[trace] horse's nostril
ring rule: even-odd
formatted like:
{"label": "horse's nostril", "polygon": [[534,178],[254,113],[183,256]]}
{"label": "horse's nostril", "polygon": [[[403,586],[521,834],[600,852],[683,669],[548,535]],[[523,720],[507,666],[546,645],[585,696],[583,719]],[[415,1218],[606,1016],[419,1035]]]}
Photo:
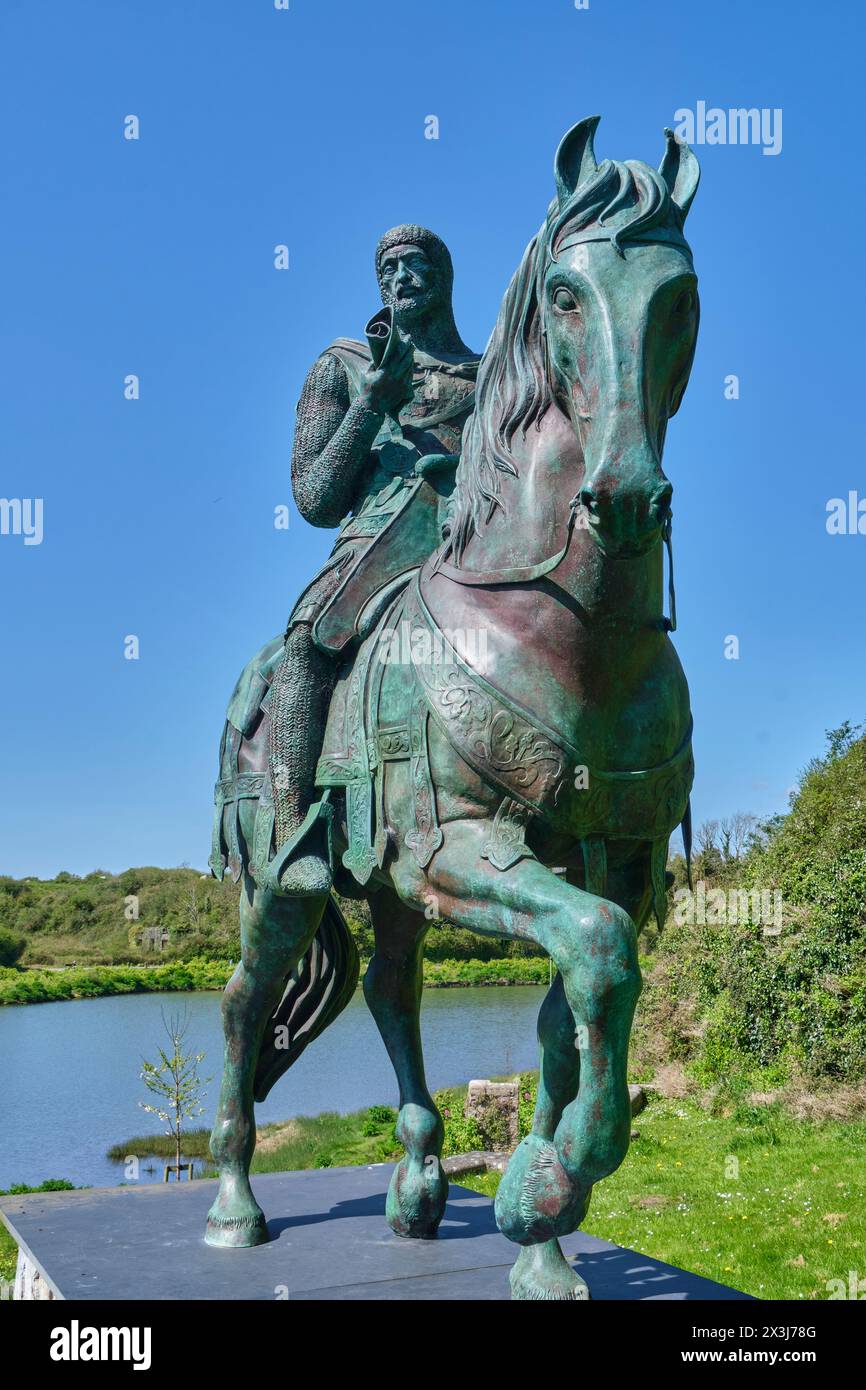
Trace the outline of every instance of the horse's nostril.
{"label": "horse's nostril", "polygon": [[656,515],[662,520],[669,511],[673,493],[673,487],[668,481],[654,493],[652,500],[652,507]]}
{"label": "horse's nostril", "polygon": [[579,500],[582,507],[587,511],[592,513],[596,513],[598,509],[598,503],[591,487],[587,486],[582,488],[579,494]]}

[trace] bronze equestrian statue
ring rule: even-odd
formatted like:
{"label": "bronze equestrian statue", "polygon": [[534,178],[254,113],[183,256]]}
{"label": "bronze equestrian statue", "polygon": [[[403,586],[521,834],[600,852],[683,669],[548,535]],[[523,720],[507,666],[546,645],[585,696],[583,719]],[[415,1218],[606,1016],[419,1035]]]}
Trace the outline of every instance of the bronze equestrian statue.
{"label": "bronze equestrian statue", "polygon": [[[471,396],[472,362],[446,313],[447,261],[425,232],[409,233],[379,270],[386,308],[368,325],[368,348],[336,344],[310,387],[333,402],[318,421],[303,420],[294,461],[301,510],[325,525],[351,504],[362,529],[344,524],[344,542],[364,541],[294,610],[288,636],[269,643],[244,670],[230,704],[222,749],[212,869],[241,877],[242,959],[224,994],[226,1060],[212,1149],[221,1177],[205,1236],[212,1245],[249,1246],[267,1240],[266,1222],[249,1186],[249,1167],[255,1144],[253,1105],[344,1007],[357,983],[359,958],[330,888],[368,900],[376,943],[362,986],[400,1083],[397,1135],[406,1150],[389,1183],[386,1220],[402,1237],[435,1237],[448,1190],[441,1166],[442,1122],[425,1082],[419,1023],[424,936],[434,915],[482,934],[534,941],[546,950],[558,970],[538,1016],[542,1066],[532,1130],[512,1156],[495,1201],[497,1225],[522,1248],[510,1277],[515,1299],[586,1299],[589,1290],[562,1255],[557,1239],[582,1223],[594,1185],[622,1163],[631,1134],[626,1068],[631,1021],[641,985],[636,936],[651,914],[665,918],[668,836],[682,823],[688,853],[692,728],[687,683],[669,635],[674,625],[670,484],[660,466],[666,431],[688,384],[698,326],[697,280],[683,226],[700,178],[694,154],[669,131],[661,167],[594,158],[595,117],[580,122],[564,137],[555,158],[556,196],[508,287]],[[396,265],[410,247],[440,272],[438,314],[449,330],[430,335],[401,311],[411,268]],[[419,419],[422,374],[460,384],[431,443]],[[288,721],[307,719],[309,745],[288,751],[279,730],[284,700]],[[304,661],[321,704],[307,714],[290,663]],[[332,510],[315,462],[325,456],[337,479]],[[460,410],[471,406],[450,496]],[[327,719],[315,773],[307,774],[328,696]],[[293,769],[283,812],[279,773],[278,762]],[[390,444],[405,449],[405,466],[390,463]]]}

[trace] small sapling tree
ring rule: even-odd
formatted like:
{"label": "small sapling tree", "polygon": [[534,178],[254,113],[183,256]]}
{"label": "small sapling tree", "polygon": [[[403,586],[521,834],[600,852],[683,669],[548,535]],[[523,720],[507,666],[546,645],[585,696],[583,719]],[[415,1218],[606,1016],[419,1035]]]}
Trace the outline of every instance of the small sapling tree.
{"label": "small sapling tree", "polygon": [[[184,1051],[184,1039],[189,1027],[189,1013],[167,1017],[162,1013],[162,1020],[170,1045],[170,1051],[158,1048],[159,1063],[154,1063],[143,1058],[140,1076],[148,1090],[156,1099],[156,1103],[138,1102],[142,1109],[157,1116],[167,1127],[164,1133],[175,1141],[175,1164],[167,1167],[165,1171],[166,1182],[172,1167],[180,1180],[183,1121],[200,1116],[205,1111],[202,1103],[203,1089],[212,1078],[199,1078],[198,1068],[205,1054]],[[192,1177],[192,1164],[188,1172]]]}

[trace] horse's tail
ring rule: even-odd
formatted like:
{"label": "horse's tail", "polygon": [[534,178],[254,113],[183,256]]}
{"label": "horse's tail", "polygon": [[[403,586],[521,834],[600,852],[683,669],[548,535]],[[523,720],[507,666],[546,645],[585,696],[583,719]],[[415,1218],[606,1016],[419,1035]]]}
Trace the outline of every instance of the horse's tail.
{"label": "horse's tail", "polygon": [[336,898],[331,894],[313,942],[292,973],[287,977],[281,999],[266,1025],[259,1051],[254,1083],[254,1095],[257,1102],[264,1100],[275,1083],[293,1064],[305,1049],[343,1010],[353,995],[359,978],[360,962],[356,945]]}

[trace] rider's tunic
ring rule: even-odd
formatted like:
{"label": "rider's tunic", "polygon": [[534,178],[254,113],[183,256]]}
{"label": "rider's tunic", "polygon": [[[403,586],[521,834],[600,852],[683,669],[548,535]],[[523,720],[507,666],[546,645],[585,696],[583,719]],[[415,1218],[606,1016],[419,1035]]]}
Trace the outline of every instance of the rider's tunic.
{"label": "rider's tunic", "polygon": [[[417,460],[428,454],[459,454],[463,427],[474,406],[474,393],[479,357],[471,355],[459,363],[446,363],[416,349],[414,353],[413,398],[400,410],[398,418],[386,417],[371,447],[369,461],[360,478],[354,510],[344,518],[329,559],[301,595],[291,613],[288,625],[316,622],[338,590],[350,576],[361,577],[378,538],[404,505],[408,489],[414,484]],[[340,362],[347,376],[350,401],[357,399],[362,379],[371,361],[369,347],[353,339],[338,339],[325,351]],[[430,548],[416,555],[410,553],[413,544],[411,527],[406,530],[405,568],[422,564]],[[453,487],[453,472],[443,476],[448,493]]]}

